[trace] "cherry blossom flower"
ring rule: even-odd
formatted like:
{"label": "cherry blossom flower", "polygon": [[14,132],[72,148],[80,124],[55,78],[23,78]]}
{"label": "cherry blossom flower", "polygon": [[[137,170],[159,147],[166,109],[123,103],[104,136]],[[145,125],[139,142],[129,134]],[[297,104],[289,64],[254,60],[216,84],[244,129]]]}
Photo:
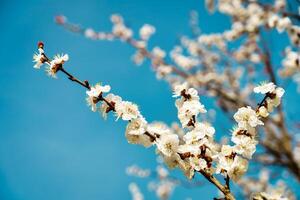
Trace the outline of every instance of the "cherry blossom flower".
{"label": "cherry blossom flower", "polygon": [[237,135],[234,137],[232,137],[232,141],[237,145],[233,146],[235,147],[235,152],[241,155],[246,158],[251,159],[252,157],[252,156],[256,150],[256,146],[258,143],[256,140],[248,136],[242,135]]}
{"label": "cherry blossom flower", "polygon": [[64,63],[69,60],[69,58],[68,54],[64,54],[60,55],[58,53],[50,63],[48,67],[46,69],[47,74],[52,77],[55,78],[56,78],[56,74],[57,72]]}
{"label": "cherry blossom flower", "polygon": [[33,62],[35,62],[35,65],[33,67],[37,69],[41,69],[40,68],[44,63],[46,60],[44,54],[44,50],[41,48],[38,49],[39,53],[35,53],[33,56]]}
{"label": "cherry blossom flower", "polygon": [[[182,105],[178,104],[175,105],[178,107],[178,117],[183,127],[189,126],[189,122],[192,120],[193,122],[193,117],[196,117],[199,113],[203,113],[207,112],[203,104],[196,100],[192,100],[194,101],[185,101]],[[176,101],[176,103],[178,102],[180,101]]]}
{"label": "cherry blossom flower", "polygon": [[[105,96],[105,99],[113,105],[119,104],[122,100],[122,98],[120,96],[112,94],[113,93],[109,93],[109,94]],[[111,112],[111,107],[106,103],[102,103],[100,107],[100,111],[102,114],[105,120],[107,118],[107,114],[110,110]]]}
{"label": "cherry blossom flower", "polygon": [[225,167],[226,172],[231,179],[235,181],[239,180],[244,174],[248,169],[248,162],[247,160],[242,158],[238,156],[237,155],[234,159],[232,164],[226,168]]}
{"label": "cherry blossom flower", "polygon": [[256,113],[252,108],[248,106],[249,107],[243,107],[238,109],[238,112],[234,114],[234,119],[238,122],[238,126],[247,130],[249,126],[254,128],[258,125],[263,125],[264,123],[257,117]]}
{"label": "cherry blossom flower", "polygon": [[151,35],[155,33],[155,27],[151,25],[148,24],[144,24],[139,31],[140,36],[142,40],[148,40],[151,36]]}
{"label": "cherry blossom flower", "polygon": [[141,118],[137,118],[129,122],[126,129],[126,134],[133,135],[141,135],[145,133],[146,132],[147,124],[146,120],[144,118],[140,117]]}
{"label": "cherry blossom flower", "polygon": [[168,156],[172,156],[172,154],[176,153],[179,145],[179,139],[177,135],[173,134],[165,134],[160,136],[156,143],[159,151],[161,151],[164,155]]}
{"label": "cherry blossom flower", "polygon": [[205,137],[205,136],[209,137],[213,137],[214,133],[215,133],[215,129],[209,125],[207,124],[198,122],[198,123],[195,124],[195,128],[192,130],[186,133],[183,138],[184,140],[187,144],[191,144],[196,142]]}
{"label": "cherry blossom flower", "polygon": [[97,109],[97,104],[99,100],[99,97],[104,93],[106,93],[110,91],[110,86],[108,85],[104,85],[104,86],[99,83],[97,84],[85,93],[88,95],[86,99],[87,103],[91,108],[94,113]]}
{"label": "cherry blossom flower", "polygon": [[122,101],[118,103],[115,106],[117,118],[118,120],[121,116],[122,120],[128,121],[134,119],[136,119],[139,115],[140,114],[137,105],[132,103],[128,101]]}
{"label": "cherry blossom flower", "polygon": [[126,130],[125,135],[129,143],[133,144],[137,144],[141,145],[145,147],[149,147],[152,146],[152,142],[150,138],[145,134],[147,126],[147,122],[142,118],[136,118],[138,119],[133,119],[127,126]]}
{"label": "cherry blossom flower", "polygon": [[197,171],[203,170],[207,168],[207,166],[208,168],[207,163],[205,159],[195,157],[191,157],[190,160],[192,168]]}
{"label": "cherry blossom flower", "polygon": [[155,57],[160,58],[164,58],[166,56],[166,52],[159,47],[155,46],[157,47],[155,47],[152,49],[152,53]]}
{"label": "cherry blossom flower", "polygon": [[276,87],[274,83],[270,82],[271,83],[262,83],[258,86],[253,89],[254,92],[257,93],[265,94],[267,93],[271,93],[275,90],[275,86]]}

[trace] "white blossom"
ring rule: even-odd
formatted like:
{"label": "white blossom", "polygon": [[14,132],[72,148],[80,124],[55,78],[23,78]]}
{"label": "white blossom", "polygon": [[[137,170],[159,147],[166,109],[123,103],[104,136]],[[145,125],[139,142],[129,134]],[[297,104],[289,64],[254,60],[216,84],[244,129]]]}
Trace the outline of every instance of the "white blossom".
{"label": "white blossom", "polygon": [[254,128],[258,125],[263,125],[263,122],[257,117],[256,113],[252,108],[248,106],[249,107],[243,107],[238,109],[238,110],[234,115],[234,119],[238,122],[238,126],[247,130],[249,126],[253,128]]}
{"label": "white blossom", "polygon": [[191,144],[198,141],[206,136],[209,137],[213,137],[214,133],[215,133],[215,129],[214,128],[207,124],[198,122],[198,123],[195,124],[195,128],[185,134],[183,138],[184,140],[187,144]]}
{"label": "white blossom", "polygon": [[281,99],[285,92],[285,90],[283,88],[279,87],[277,87],[273,93],[274,95],[274,97],[268,97],[266,101],[268,106],[267,107],[268,111],[271,112],[272,112],[274,107],[278,107],[281,102]]}
{"label": "white blossom", "polygon": [[229,168],[226,169],[226,171],[228,175],[232,180],[236,181],[240,179],[244,174],[247,171],[248,167],[248,162],[247,160],[242,158],[238,156],[235,156],[233,163],[231,164]]}
{"label": "white blossom", "polygon": [[113,34],[117,36],[118,37],[123,40],[127,40],[132,37],[133,33],[132,30],[127,27],[123,24],[122,23],[118,23],[113,26],[113,31],[112,29]]}
{"label": "white blossom", "polygon": [[162,58],[164,58],[166,56],[166,52],[159,47],[158,48],[157,46],[153,48],[152,53],[155,57]]}
{"label": "white blossom", "polygon": [[191,120],[193,120],[192,118],[197,116],[199,113],[203,113],[207,112],[203,104],[196,100],[190,101],[185,101],[182,105],[178,105],[181,104],[177,102],[180,102],[177,99],[176,103],[178,103],[176,105],[178,108],[178,117],[183,127],[189,126],[188,125]]}
{"label": "white blossom", "polygon": [[250,137],[244,135],[240,135],[238,136],[232,137],[232,141],[236,144],[234,147],[235,148],[235,152],[245,157],[246,158],[251,159],[252,157],[252,156],[256,150],[256,145],[259,143],[256,140]]}
{"label": "white blossom", "polygon": [[91,90],[86,91],[87,96],[86,100],[89,106],[91,106],[92,111],[95,112],[97,109],[97,104],[99,100],[98,98],[104,93],[106,93],[110,91],[110,86],[108,85],[104,85],[104,86],[99,83],[94,86],[89,89]]}
{"label": "white blossom", "polygon": [[177,135],[173,134],[165,134],[160,136],[156,143],[159,150],[160,151],[165,155],[168,156],[172,156],[172,154],[176,153],[179,145],[179,139]]}
{"label": "white blossom", "polygon": [[289,17],[283,17],[285,18],[280,18],[278,21],[278,23],[276,27],[278,31],[279,32],[281,33],[282,32],[291,26],[291,19],[290,21]]}
{"label": "white blossom", "polygon": [[260,106],[258,110],[258,115],[265,118],[265,117],[269,116],[269,114],[268,109],[264,106]]}
{"label": "white blossom", "polygon": [[148,135],[145,134],[147,127],[147,123],[145,119],[143,118],[136,118],[138,119],[134,119],[128,123],[126,130],[125,135],[129,143],[134,144],[138,144],[142,145],[146,147],[150,147],[151,146],[153,141],[151,139]]}
{"label": "white blossom", "polygon": [[129,120],[136,119],[139,115],[140,114],[137,105],[132,103],[128,101],[121,101],[115,105],[115,106],[116,113],[118,120],[121,116],[122,120],[128,121]]}
{"label": "white blossom", "polygon": [[261,83],[259,86],[255,87],[253,91],[256,93],[267,94],[265,93],[270,93],[274,91],[276,87],[274,83],[270,82],[271,83]]}
{"label": "white blossom", "polygon": [[175,85],[174,89],[174,93],[173,97],[179,97],[184,95],[184,96],[189,98],[190,100],[194,99],[199,100],[199,98],[197,90],[193,88],[188,88],[188,85],[186,81],[185,83],[181,84]]}
{"label": "white blossom", "polygon": [[96,98],[100,96],[101,94],[109,92],[111,88],[109,85],[101,85],[101,83],[99,83],[94,86],[90,88],[91,89],[86,92],[87,95],[92,97],[96,97]]}
{"label": "white blossom", "polygon": [[60,64],[65,64],[63,63],[69,60],[69,58],[68,54],[63,54],[59,55],[59,54],[53,57],[55,58],[51,61],[51,65]]}
{"label": "white blossom", "polygon": [[151,36],[151,35],[155,33],[155,27],[151,25],[148,24],[144,24],[139,31],[140,36],[142,40],[148,40]]}
{"label": "white blossom", "polygon": [[167,125],[161,122],[154,122],[150,124],[148,124],[147,128],[147,132],[148,132],[152,135],[162,135],[171,134],[171,131]]}
{"label": "white blossom", "polygon": [[197,171],[203,170],[207,168],[207,166],[208,168],[207,163],[205,159],[195,157],[191,157],[190,160],[192,168]]}
{"label": "white blossom", "polygon": [[182,144],[184,145],[179,145],[177,152],[180,153],[184,154],[185,153],[190,153],[194,155],[196,155],[200,154],[200,151],[199,144],[194,144],[196,145],[190,144]]}
{"label": "white blossom", "polygon": [[[113,93],[109,93],[106,97],[105,95],[105,99],[109,102],[114,105],[119,104],[122,100],[122,98],[120,96],[112,94]],[[110,107],[107,103],[102,103],[100,107],[100,112],[101,112],[104,119],[108,118],[107,117],[107,112],[110,111],[111,108]]]}
{"label": "white blossom", "polygon": [[87,38],[96,39],[97,37],[97,33],[91,28],[87,28],[84,33]]}
{"label": "white blossom", "polygon": [[59,54],[53,57],[55,58],[50,62],[50,64],[46,69],[46,73],[47,71],[48,75],[54,78],[56,78],[56,74],[59,69],[59,67],[67,61],[69,60],[69,58],[68,54],[64,54],[60,55]]}
{"label": "white blossom", "polygon": [[39,53],[35,53],[33,56],[33,62],[35,62],[35,65],[33,67],[37,69],[40,69],[41,66],[41,64],[42,66],[45,61],[44,50],[41,48],[38,49]]}
{"label": "white blossom", "polygon": [[139,118],[137,118],[129,122],[126,129],[126,134],[131,135],[141,135],[145,133],[147,128],[147,123],[145,119],[141,117]]}

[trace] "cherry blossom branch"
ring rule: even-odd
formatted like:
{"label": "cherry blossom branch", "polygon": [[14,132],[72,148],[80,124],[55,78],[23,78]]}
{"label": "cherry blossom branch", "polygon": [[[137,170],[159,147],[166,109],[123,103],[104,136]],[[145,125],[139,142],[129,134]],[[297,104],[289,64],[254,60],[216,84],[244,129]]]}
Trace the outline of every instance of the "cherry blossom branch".
{"label": "cherry blossom branch", "polygon": [[[283,142],[283,152],[280,148],[279,152],[271,147],[272,146],[265,144],[267,143],[262,143],[269,153],[273,154],[278,161],[278,159],[280,160],[282,156],[285,156],[288,160],[288,162],[284,162],[284,166],[285,166],[294,174],[296,178],[300,181],[300,167],[296,162],[292,154],[291,149],[291,137],[285,125],[285,117],[284,117],[282,104],[281,103],[278,107],[278,111],[280,119],[279,119],[278,123],[278,127],[281,131],[282,137],[279,138],[275,138],[279,141],[278,143],[282,144]],[[271,59],[270,51],[265,41],[262,39],[263,46],[264,52],[263,58],[265,65],[267,71],[270,77],[270,80],[276,84],[277,82],[274,70],[272,66]]]}
{"label": "cherry blossom branch", "polygon": [[[48,74],[49,72],[52,76],[56,75],[56,73],[60,71],[66,75],[70,80],[75,82],[92,92],[93,88],[89,85],[88,81],[81,81],[74,76],[70,73],[66,71],[63,67],[64,62],[68,60],[68,56],[56,56],[54,60],[50,60],[46,55],[44,52],[44,44],[41,42],[38,43],[39,55],[34,56],[34,60],[36,61],[39,66],[45,63],[49,64]],[[214,184],[224,195],[226,199],[231,200],[235,199],[231,193],[229,187],[226,185],[224,186],[211,174],[202,170],[198,171],[210,182]],[[99,92],[99,95],[96,95],[96,98],[93,98],[92,101],[95,105],[98,101],[103,101],[108,105],[109,109],[108,111],[112,110],[116,112],[116,109],[114,105],[105,98],[102,96],[103,92]],[[160,138],[161,140],[161,135],[157,134],[151,134],[150,132],[146,131],[144,133],[149,139],[151,143],[155,142],[159,142]],[[190,156],[188,155],[178,153],[179,157],[183,159]],[[191,94],[184,94],[184,91],[180,93],[187,98],[189,98]],[[229,181],[229,176],[227,181],[228,183]],[[36,59],[37,57],[38,56],[38,59]],[[103,88],[100,89],[104,90]]]}
{"label": "cherry blossom branch", "polygon": [[[210,182],[224,194],[225,199],[231,200],[235,199],[230,190],[230,178],[237,181],[247,170],[248,161],[242,157],[250,159],[255,150],[256,143],[255,136],[256,132],[254,128],[258,125],[263,125],[259,118],[269,116],[269,111],[280,104],[280,100],[284,92],[283,88],[278,88],[272,83],[262,85],[254,88],[254,92],[265,94],[265,96],[255,111],[248,107],[241,107],[233,117],[238,123],[238,128],[234,130],[232,141],[236,146],[222,145],[221,153],[217,153],[218,160],[216,172],[225,175],[225,181],[224,185],[219,182],[212,173],[212,164],[214,161],[212,155],[214,153],[213,146],[217,144],[213,141],[214,128],[197,120],[197,116],[201,113],[207,112],[201,102],[197,92],[194,88],[188,88],[187,84],[179,85],[175,87],[174,97],[181,97],[175,101],[178,112],[178,117],[183,127],[189,130],[181,139],[185,144],[179,145],[180,140],[179,136],[162,127],[159,128],[154,125],[148,125],[146,121],[140,113],[136,105],[126,101],[122,101],[120,97],[110,94],[103,98],[103,93],[110,91],[110,86],[103,86],[99,84],[92,88],[87,81],[82,82],[64,69],[63,65],[68,59],[68,55],[56,56],[51,60],[44,54],[44,43],[38,43],[39,54],[34,55],[35,68],[39,68],[44,62],[50,66],[47,69],[48,74],[55,77],[58,71],[62,71],[69,79],[86,88],[88,96],[87,100],[94,112],[98,109],[97,104],[100,101],[104,101],[100,108],[104,115],[113,110],[122,120],[129,121],[126,132],[126,136],[129,142],[135,144],[139,144],[148,147],[154,144],[158,147],[158,151],[164,158],[166,163],[171,167],[177,166],[182,169],[189,178],[193,177],[195,171],[200,173]],[[243,144],[244,140],[250,142],[249,144]]]}
{"label": "cherry blossom branch", "polygon": [[[65,74],[68,78],[70,80],[77,83],[85,88],[89,90],[91,90],[91,88],[89,83],[87,80],[83,81],[80,80],[70,73],[64,69],[63,64],[65,62],[57,63],[50,63],[52,62],[47,56],[44,52],[44,44],[43,42],[39,42],[38,45],[39,51],[41,52],[41,56],[40,60],[41,64],[43,63],[47,63],[51,66],[50,67],[52,66],[52,70],[55,74],[59,71],[60,71]],[[108,105],[110,110],[115,111],[115,108],[113,104],[112,104],[102,96],[102,92],[96,99],[94,99],[95,102],[102,101],[103,101]]]}
{"label": "cherry blossom branch", "polygon": [[[169,134],[169,129],[147,123],[135,106],[127,102],[129,111],[124,112],[124,103],[120,97],[109,94],[104,98],[102,94],[109,91],[110,87],[99,84],[91,88],[88,83],[80,81],[62,68],[62,64],[67,59],[63,56],[46,63],[50,66],[48,73],[52,76],[56,76],[56,72],[61,71],[71,80],[87,88],[88,102],[91,106],[93,111],[100,109],[104,116],[111,110],[119,117],[129,122],[126,131],[126,136],[129,143],[140,144],[146,147],[156,145],[158,153],[164,158],[165,162],[170,168],[179,167],[188,178],[192,178],[195,172],[199,172],[222,192],[226,199],[234,198],[230,190],[230,180],[236,181],[247,171],[248,163],[258,144],[256,137],[256,126],[264,124],[265,128],[264,134],[265,138],[260,137],[260,143],[266,150],[262,156],[267,156],[286,168],[300,181],[300,165],[297,156],[297,149],[288,132],[292,131],[286,126],[284,111],[280,103],[284,90],[274,86],[278,82],[272,65],[270,51],[265,43],[259,46],[258,41],[264,42],[263,38],[259,36],[260,30],[276,29],[280,32],[286,31],[292,45],[299,46],[300,42],[300,27],[293,25],[289,17],[290,12],[284,11],[286,2],[278,0],[272,5],[265,5],[251,1],[244,1],[233,3],[229,1],[218,1],[218,10],[232,17],[232,28],[219,34],[202,34],[193,39],[182,38],[180,47],[176,46],[170,53],[173,64],[166,62],[164,57],[166,53],[159,48],[155,48],[151,51],[147,48],[149,37],[156,31],[153,26],[145,24],[140,30],[140,39],[133,38],[132,30],[126,26],[121,16],[117,15],[112,16],[113,27],[112,32],[97,32],[92,29],[85,29],[67,22],[65,18],[61,16],[55,19],[58,23],[70,31],[85,35],[88,39],[107,40],[118,39],[137,49],[133,59],[138,64],[145,58],[149,59],[158,76],[168,81],[175,90],[175,96],[180,98],[175,102],[178,109],[178,117],[184,129],[185,135]],[[205,110],[199,101],[197,92],[216,97],[218,105],[232,120],[231,113],[238,109],[234,116],[237,126],[232,132],[231,140],[233,145],[223,144],[219,146],[213,140],[214,129],[208,125],[197,120],[197,115]],[[246,85],[242,88],[243,82],[242,77],[237,70],[236,65],[244,65],[249,74],[244,75],[250,77],[253,71],[262,66],[266,68],[268,78],[274,83],[264,83],[260,86],[254,88],[254,92],[266,95],[255,110],[247,106],[256,103],[248,98],[253,87],[254,78],[247,78]],[[283,69],[280,73],[290,76],[300,71],[300,62],[296,52],[287,49],[286,53],[287,57],[283,61]],[[241,44],[238,49],[229,50],[229,42],[241,40]],[[224,175],[224,185],[215,177],[213,173]],[[278,113],[278,117],[274,115],[267,118],[274,107]],[[42,52],[35,60],[41,61],[45,59]],[[96,105],[100,100],[105,102],[100,107]],[[259,160],[263,165],[270,164],[264,160]],[[186,49],[189,55],[185,56],[182,47]],[[176,86],[186,81],[187,86]],[[263,194],[259,194],[260,198],[267,199]],[[188,87],[195,87],[196,91],[192,90]],[[214,151],[215,144],[218,150]],[[215,8],[209,7],[210,11]]]}
{"label": "cherry blossom branch", "polygon": [[[235,199],[233,195],[230,191],[229,183],[230,179],[229,176],[226,176],[226,185],[222,185],[213,175],[203,170],[200,170],[199,173],[203,175],[206,179],[218,188],[224,195],[226,200],[233,200]],[[151,140],[155,141],[160,138],[159,137],[159,136],[152,135],[148,132],[145,133],[151,138]],[[191,156],[193,156],[192,155],[188,153],[186,154],[178,153],[179,156],[183,159],[187,158]]]}
{"label": "cherry blossom branch", "polygon": [[[71,24],[64,20],[62,16],[59,16],[56,20],[59,24],[71,31],[82,34],[89,35],[88,37],[92,39],[106,39],[104,38],[112,39],[116,38],[126,42],[133,47],[142,55],[148,58],[152,61],[154,67],[161,65],[166,65],[171,67],[173,73],[185,80],[189,80],[193,75],[187,73],[180,70],[176,67],[171,64],[166,63],[161,57],[158,57],[152,53],[143,45],[141,45],[141,41],[136,40],[131,37],[124,38],[124,34],[119,34],[119,32],[115,33],[106,33],[102,32],[96,33],[91,30],[82,28],[78,26]],[[202,85],[199,81],[192,85],[202,88],[200,87],[204,86],[208,91],[214,91],[219,98],[221,102],[225,102],[225,104],[220,104],[221,108],[226,112],[230,111],[232,109],[236,109],[242,106],[245,106],[251,103],[244,101],[244,98],[241,98],[238,94],[234,97],[230,96],[226,91],[224,92],[221,86],[215,87],[215,84],[209,83],[206,85]],[[279,126],[282,132],[286,139],[290,138],[284,125],[284,118],[281,106],[280,104],[278,108],[281,119],[278,122],[271,118],[265,122],[267,123],[269,121]],[[264,57],[262,56],[266,66],[267,70],[270,71],[271,80],[276,83],[275,75],[271,65],[269,52],[266,48]],[[280,153],[285,154],[292,159],[293,157],[289,150]],[[229,104],[232,108],[228,108],[227,104]],[[295,165],[287,165],[288,168]],[[289,143],[290,139],[284,143]],[[294,168],[290,170],[295,172]],[[291,160],[291,164],[295,161]]]}

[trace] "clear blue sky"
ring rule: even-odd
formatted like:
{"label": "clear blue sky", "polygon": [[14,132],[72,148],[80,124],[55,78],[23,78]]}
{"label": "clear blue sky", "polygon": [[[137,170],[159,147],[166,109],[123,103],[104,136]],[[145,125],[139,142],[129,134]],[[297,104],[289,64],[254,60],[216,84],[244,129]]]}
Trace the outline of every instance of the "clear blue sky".
{"label": "clear blue sky", "polygon": [[[0,20],[1,24],[0,39],[0,55],[1,59],[0,76],[1,91],[0,102],[0,199],[9,200],[71,200],[129,199],[128,184],[132,181],[138,182],[147,199],[155,199],[153,194],[147,192],[146,181],[130,177],[125,174],[125,167],[134,164],[151,168],[155,167],[155,158],[154,150],[128,144],[124,136],[125,124],[111,119],[105,121],[96,113],[92,113],[86,105],[84,89],[68,81],[62,74],[58,74],[58,80],[49,79],[43,71],[37,71],[32,68],[32,55],[36,48],[37,41],[42,40],[46,45],[46,50],[50,56],[56,53],[69,53],[70,61],[65,65],[69,70],[83,79],[88,79],[92,84],[100,81],[112,85],[112,91],[126,99],[137,103],[148,121],[161,120],[169,123],[176,120],[176,110],[168,85],[162,81],[157,81],[147,62],[141,67],[137,67],[129,60],[134,51],[130,47],[119,42],[94,42],[66,31],[54,24],[53,17],[58,14],[65,14],[71,21],[100,30],[110,30],[109,16],[116,12],[122,14],[135,31],[145,22],[156,26],[157,32],[150,43],[154,45],[158,44],[167,51],[178,42],[178,35],[190,34],[188,27],[189,12],[194,9],[200,12],[200,22],[204,31],[211,32],[221,31],[229,26],[227,18],[219,15],[210,16],[204,11],[203,2],[198,0],[153,0],[149,1],[135,0],[118,1],[114,0],[87,0],[83,1],[33,0],[20,1],[12,0],[1,0],[0,5]],[[204,186],[197,189],[176,189],[172,199],[183,199],[191,197],[210,199],[216,194],[214,188]],[[224,119],[220,118],[216,122],[217,128],[224,129]]]}

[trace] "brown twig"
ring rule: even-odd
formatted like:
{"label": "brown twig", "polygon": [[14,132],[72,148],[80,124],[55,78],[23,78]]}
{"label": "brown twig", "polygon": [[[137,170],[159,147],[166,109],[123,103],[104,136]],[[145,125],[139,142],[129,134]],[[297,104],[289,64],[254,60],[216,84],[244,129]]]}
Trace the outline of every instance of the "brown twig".
{"label": "brown twig", "polygon": [[[66,70],[63,66],[63,64],[59,64],[59,66],[57,68],[57,72],[60,71],[65,74],[68,78],[70,80],[77,83],[85,88],[89,90],[91,90],[91,88],[89,82],[87,80],[83,81],[80,80],[73,75],[67,71]],[[100,94],[97,101],[103,101],[108,105],[110,109],[109,110],[115,111],[115,106]],[[48,63],[49,65],[51,64],[51,60],[49,59],[45,53],[43,53],[45,60],[44,62]],[[44,44],[40,42],[39,41],[38,47],[43,49],[44,48]]]}

